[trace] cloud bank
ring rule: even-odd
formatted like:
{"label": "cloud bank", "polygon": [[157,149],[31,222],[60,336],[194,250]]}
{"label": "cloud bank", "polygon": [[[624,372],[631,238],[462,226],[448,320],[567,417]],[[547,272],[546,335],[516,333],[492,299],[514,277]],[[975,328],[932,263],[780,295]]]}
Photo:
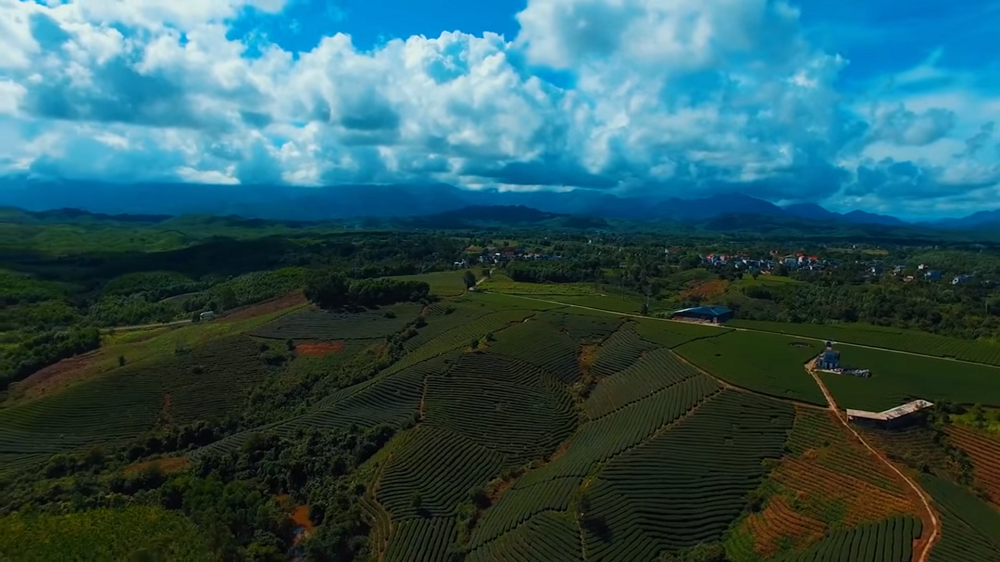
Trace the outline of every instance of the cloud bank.
{"label": "cloud bank", "polygon": [[937,57],[863,85],[844,86],[843,73],[852,60],[812,42],[798,7],[782,0],[531,0],[516,17],[521,29],[515,37],[454,32],[392,40],[363,51],[344,33],[325,37],[311,51],[291,52],[267,40],[266,30],[239,38],[230,33],[236,19],[251,14],[281,19],[286,0],[227,0],[221,1],[131,0],[40,3],[0,0],[0,175],[102,180],[311,185],[443,182],[475,188],[528,189],[579,187],[615,192],[694,196],[737,191],[778,202],[819,201],[832,206],[916,215],[980,210],[1000,202],[1000,139],[992,122],[1000,117],[1000,91],[978,80],[975,70],[942,68]]}

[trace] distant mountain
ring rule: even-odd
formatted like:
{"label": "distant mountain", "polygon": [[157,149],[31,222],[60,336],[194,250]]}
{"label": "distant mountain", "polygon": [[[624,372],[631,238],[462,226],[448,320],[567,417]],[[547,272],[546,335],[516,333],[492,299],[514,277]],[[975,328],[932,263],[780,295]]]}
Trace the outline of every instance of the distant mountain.
{"label": "distant mountain", "polygon": [[441,229],[532,226],[544,225],[576,229],[605,228],[609,226],[605,219],[573,215],[567,215],[542,211],[521,205],[511,206],[471,206],[456,210],[430,215],[395,219],[395,222],[407,227]]}
{"label": "distant mountain", "polygon": [[[517,207],[523,208],[500,222],[526,222],[557,219],[532,215],[523,209],[565,216],[662,222],[666,221],[692,223],[722,216],[741,215],[763,217],[783,217],[818,222],[899,226],[908,224],[898,218],[858,210],[843,214],[830,211],[815,203],[796,204],[780,207],[767,201],[735,193],[692,199],[616,195],[603,190],[508,192],[466,189],[446,184],[379,185],[345,185],[325,187],[204,185],[200,184],[122,184],[82,181],[36,181],[23,177],[0,178],[0,205],[8,205],[34,212],[69,212],[61,209],[69,208],[109,217],[99,220],[112,220],[119,215],[141,216],[144,220],[158,220],[164,215],[207,215],[290,221],[316,221],[359,218],[430,217],[437,215],[445,224],[463,220],[482,223],[497,219],[497,209],[490,210],[490,218],[455,217],[447,214],[456,210],[475,214],[474,208]],[[916,225],[925,228],[952,229],[1000,229],[1000,211],[985,211],[964,218],[944,220]]]}

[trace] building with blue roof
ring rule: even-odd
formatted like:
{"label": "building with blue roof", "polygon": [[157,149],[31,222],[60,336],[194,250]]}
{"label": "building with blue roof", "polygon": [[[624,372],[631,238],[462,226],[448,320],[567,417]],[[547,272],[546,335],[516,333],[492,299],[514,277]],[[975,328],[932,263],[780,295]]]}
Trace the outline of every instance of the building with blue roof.
{"label": "building with blue roof", "polygon": [[674,320],[687,320],[708,322],[720,324],[732,319],[733,315],[733,311],[727,307],[719,306],[700,306],[674,311],[671,316]]}

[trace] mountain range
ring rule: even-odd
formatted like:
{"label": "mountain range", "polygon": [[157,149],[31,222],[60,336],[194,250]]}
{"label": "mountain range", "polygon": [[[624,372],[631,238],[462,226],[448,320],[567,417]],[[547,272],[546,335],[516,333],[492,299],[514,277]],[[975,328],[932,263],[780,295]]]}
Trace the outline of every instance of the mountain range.
{"label": "mountain range", "polygon": [[639,221],[695,222],[730,215],[755,215],[829,223],[919,227],[957,230],[1000,229],[1000,210],[979,212],[969,216],[914,224],[895,217],[857,210],[846,213],[833,212],[814,203],[779,206],[767,201],[736,193],[715,195],[699,199],[659,198],[648,196],[621,196],[594,190],[510,192],[465,189],[445,184],[401,185],[348,185],[314,188],[286,186],[245,186],[190,184],[123,184],[83,181],[35,181],[25,178],[0,179],[0,206],[12,206],[32,211],[70,208],[112,215],[186,215],[190,214],[233,215],[249,218],[308,221],[362,217],[418,217],[453,212],[471,207],[518,206],[552,214]]}

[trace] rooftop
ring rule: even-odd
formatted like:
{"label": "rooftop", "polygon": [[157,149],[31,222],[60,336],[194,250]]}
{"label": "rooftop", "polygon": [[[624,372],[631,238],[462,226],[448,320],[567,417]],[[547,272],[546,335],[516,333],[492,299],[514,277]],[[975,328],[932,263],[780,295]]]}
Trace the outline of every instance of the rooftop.
{"label": "rooftop", "polygon": [[925,400],[916,400],[879,413],[857,410],[847,409],[848,418],[862,418],[881,421],[890,421],[916,412],[934,406],[934,404]]}
{"label": "rooftop", "polygon": [[689,313],[700,314],[705,314],[715,316],[720,316],[732,313],[731,309],[721,306],[702,306],[698,307],[693,307],[674,311],[673,314]]}

